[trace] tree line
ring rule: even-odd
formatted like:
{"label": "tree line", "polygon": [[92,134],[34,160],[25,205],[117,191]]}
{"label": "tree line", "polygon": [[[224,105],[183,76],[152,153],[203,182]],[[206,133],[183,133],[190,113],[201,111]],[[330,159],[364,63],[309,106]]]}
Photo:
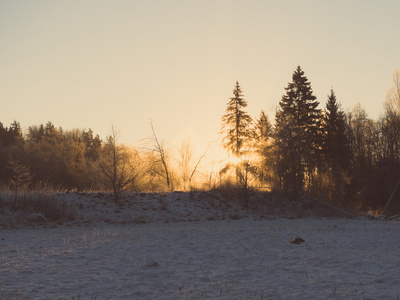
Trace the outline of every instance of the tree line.
{"label": "tree line", "polygon": [[348,209],[357,210],[370,208],[375,209],[383,209],[391,196],[395,196],[392,202],[400,208],[400,191],[395,195],[397,185],[400,181],[400,72],[394,72],[393,83],[388,92],[383,115],[377,120],[370,119],[363,107],[359,104],[347,113],[343,110],[333,88],[327,96],[325,107],[320,109],[320,104],[313,92],[310,82],[300,66],[294,70],[291,82],[287,86],[276,111],[274,125],[263,111],[258,119],[251,118],[245,110],[247,104],[238,81],[233,91],[233,96],[227,104],[226,114],[222,118],[222,133],[224,146],[235,159],[236,163],[227,165],[223,172],[230,170],[237,185],[247,188],[251,180],[254,184],[283,192],[289,197],[294,200],[307,193]]}
{"label": "tree line", "polygon": [[152,133],[145,147],[138,148],[119,144],[117,130],[113,127],[110,134],[104,141],[91,130],[66,130],[56,127],[50,122],[37,126],[30,126],[24,134],[16,120],[7,128],[0,122],[0,180],[4,189],[12,189],[16,195],[21,188],[30,189],[105,190],[114,192],[116,202],[123,191],[150,191],[189,190],[193,188],[214,188],[228,184],[247,193],[252,189],[263,189],[280,191],[294,201],[305,194],[310,194],[345,208],[356,210],[369,208],[383,209],[389,198],[394,195],[392,203],[399,203],[400,193],[395,193],[400,177],[400,73],[395,71],[392,85],[388,91],[383,113],[377,121],[370,118],[360,104],[347,113],[343,110],[333,88],[325,98],[325,107],[321,107],[303,70],[299,65],[295,70],[276,111],[273,123],[262,110],[258,118],[253,118],[246,112],[247,102],[237,81],[221,120],[222,143],[229,153],[232,160],[215,173],[202,169],[201,162],[207,155],[208,147],[201,155],[195,156],[189,138],[183,139],[175,157],[158,138],[151,120],[149,123]]}
{"label": "tree line", "polygon": [[175,157],[170,150],[165,147],[164,142],[158,139],[152,121],[148,121],[153,134],[141,148],[119,144],[119,133],[113,126],[109,135],[103,140],[91,130],[65,130],[61,127],[57,128],[51,121],[39,126],[30,126],[24,135],[19,122],[15,121],[7,128],[0,121],[0,175],[1,189],[5,191],[12,190],[17,198],[18,191],[29,190],[52,191],[56,190],[79,191],[113,191],[115,201],[118,201],[120,194],[125,191],[164,192],[178,189],[185,190],[193,188],[196,177],[206,177],[200,165],[206,154],[207,150],[198,157],[195,156],[189,135],[183,139]]}

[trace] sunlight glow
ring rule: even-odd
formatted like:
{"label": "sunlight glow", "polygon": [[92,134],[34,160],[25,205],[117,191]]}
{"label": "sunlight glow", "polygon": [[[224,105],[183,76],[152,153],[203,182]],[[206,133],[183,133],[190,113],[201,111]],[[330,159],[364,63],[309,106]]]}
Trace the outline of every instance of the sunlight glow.
{"label": "sunlight glow", "polygon": [[235,155],[231,156],[228,159],[228,163],[232,164],[232,165],[236,166],[240,165],[243,161],[243,158],[242,157],[234,156]]}

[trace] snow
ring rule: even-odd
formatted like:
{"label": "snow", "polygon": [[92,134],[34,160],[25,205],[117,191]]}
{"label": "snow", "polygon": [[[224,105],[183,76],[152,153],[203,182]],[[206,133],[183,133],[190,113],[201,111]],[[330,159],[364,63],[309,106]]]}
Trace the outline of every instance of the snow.
{"label": "snow", "polygon": [[[244,219],[235,221],[219,221],[115,225],[111,224],[48,228],[2,229],[0,244],[0,289],[5,296],[13,296],[17,294],[19,299],[70,299],[79,295],[83,299],[196,299],[344,299],[396,299],[400,294],[400,224],[379,221],[343,219],[284,219],[255,221]],[[289,242],[299,235],[306,241],[298,245]]]}
{"label": "snow", "polygon": [[325,217],[348,217],[352,215],[320,201],[313,199],[302,199],[298,201],[290,201],[278,195],[263,193],[256,193],[249,198],[249,209],[243,209],[242,204],[232,198],[236,195],[228,190],[223,193],[211,192],[186,192],[125,194],[120,199],[118,204],[114,202],[112,194],[100,193],[62,193],[46,195],[36,194],[20,198],[20,206],[25,208],[16,211],[12,210],[13,200],[13,195],[4,194],[0,196],[0,228],[10,228],[32,226],[42,223],[47,225],[50,223],[76,225],[99,223],[119,224],[136,223],[197,221],[218,220],[235,220],[244,218],[263,219],[268,219],[281,217],[294,218],[314,216]]}
{"label": "snow", "polygon": [[[284,218],[276,212],[267,216],[262,211],[258,214],[233,207],[223,209],[212,199],[185,200],[184,194],[179,194],[180,201],[168,194],[163,196],[148,194],[135,198],[136,210],[127,205],[101,204],[104,199],[85,195],[80,198],[76,195],[66,197],[76,202],[78,216],[72,221],[66,221],[61,224],[27,224],[8,226],[4,225],[11,212],[3,212],[3,226],[0,230],[0,299],[204,299],[397,299],[400,295],[400,223],[398,219],[386,220],[373,220],[366,218],[334,218],[322,217]],[[299,244],[291,244],[298,237],[305,240]],[[95,210],[92,206],[95,198],[97,202]]]}

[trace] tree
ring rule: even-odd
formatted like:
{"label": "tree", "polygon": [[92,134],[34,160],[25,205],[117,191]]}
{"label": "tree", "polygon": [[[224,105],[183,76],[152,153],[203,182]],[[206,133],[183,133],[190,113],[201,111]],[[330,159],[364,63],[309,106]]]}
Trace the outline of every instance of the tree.
{"label": "tree", "polygon": [[351,166],[353,174],[361,174],[369,172],[376,162],[377,157],[375,155],[377,154],[376,149],[377,137],[378,133],[376,121],[369,118],[364,108],[358,103],[348,115],[349,143],[351,156]]}
{"label": "tree", "polygon": [[98,134],[94,137],[92,129],[87,130],[89,131],[84,130],[82,134],[82,138],[83,142],[85,145],[85,157],[89,159],[91,161],[95,161],[98,159],[101,146],[101,140]]}
{"label": "tree", "polygon": [[14,207],[16,207],[18,193],[22,188],[26,187],[31,183],[33,176],[30,171],[30,168],[19,162],[13,159],[13,158],[10,154],[9,161],[9,166],[12,172],[12,176],[9,179],[10,186],[14,193]]}
{"label": "tree", "polygon": [[319,103],[313,93],[311,85],[300,66],[293,72],[292,81],[286,89],[286,94],[282,96],[280,103],[280,109],[276,115],[276,125],[275,140],[279,154],[276,169],[281,181],[281,188],[287,191],[291,190],[295,199],[298,193],[304,189],[306,176],[308,176],[308,187],[311,186],[313,175],[317,167],[320,144],[320,133],[321,111],[317,108]]}
{"label": "tree", "polygon": [[327,100],[325,113],[322,126],[324,135],[323,136],[323,152],[326,171],[328,175],[330,199],[340,202],[344,200],[344,187],[346,175],[350,160],[349,151],[349,143],[347,133],[347,129],[345,113],[341,109],[337,101],[333,88]]}
{"label": "tree", "polygon": [[81,139],[79,130],[63,131],[62,128],[56,128],[50,121],[45,126],[41,125],[40,127],[35,126],[29,128],[29,133],[25,142],[24,154],[31,168],[35,174],[35,179],[42,182],[46,182],[51,185],[56,185],[60,187],[69,189],[74,188],[84,188],[88,186],[84,184],[84,180],[82,180],[83,174],[87,168],[86,159],[84,155],[85,147]]}
{"label": "tree", "polygon": [[344,111],[340,107],[337,101],[336,96],[333,90],[331,90],[331,94],[328,96],[328,100],[326,104],[326,109],[325,114],[323,119],[324,143],[324,153],[328,162],[329,166],[336,165],[344,168],[348,165],[349,159],[349,154],[348,139],[346,129],[346,119]]}
{"label": "tree", "polygon": [[[381,166],[384,170],[382,178],[385,178],[385,190],[380,192],[387,198],[394,192],[400,177],[400,72],[396,70],[393,74],[393,78],[392,85],[387,92],[384,115],[381,117],[380,124],[381,135],[379,144],[381,148]],[[397,198],[397,204],[400,208],[400,203]]]}
{"label": "tree", "polygon": [[149,124],[151,128],[152,132],[152,137],[148,139],[152,144],[149,149],[153,154],[155,159],[151,167],[152,172],[161,177],[165,179],[168,190],[170,190],[172,186],[171,181],[171,174],[168,162],[167,156],[163,142],[160,142],[157,137],[152,121],[153,120],[149,120]]}
{"label": "tree", "polygon": [[[234,97],[231,97],[229,102],[227,104],[226,113],[222,117],[222,125],[220,133],[223,134],[223,145],[234,157],[238,161],[244,153],[244,146],[250,141],[253,136],[253,132],[251,128],[252,118],[244,110],[247,105],[247,101],[243,97],[242,91],[237,81],[233,91]],[[239,179],[240,167],[238,163],[235,165],[236,175],[236,182],[238,185]]]}
{"label": "tree", "polygon": [[273,129],[272,125],[264,111],[261,111],[259,119],[256,119],[254,132],[255,142],[254,147],[259,159],[256,167],[258,175],[260,182],[264,182],[271,179],[271,171],[273,159],[272,155],[272,141]]}
{"label": "tree", "polygon": [[104,186],[113,190],[115,203],[119,201],[119,197],[122,192],[133,187],[138,176],[138,170],[134,168],[132,161],[138,161],[137,152],[133,153],[130,153],[128,148],[117,144],[118,138],[118,133],[113,126],[112,129],[111,134],[107,139],[107,141],[103,148],[102,154],[99,165],[100,168],[101,180]]}
{"label": "tree", "polygon": [[387,91],[387,94],[385,104],[385,110],[395,112],[399,114],[400,112],[400,71],[396,70],[393,74],[392,84],[391,88]]}
{"label": "tree", "polygon": [[44,127],[42,123],[39,127],[37,126],[29,126],[28,130],[28,134],[27,136],[30,141],[33,141],[38,142],[43,138],[45,134],[44,133]]}
{"label": "tree", "polygon": [[393,82],[390,88],[387,93],[385,104],[385,112],[383,117],[381,121],[382,125],[382,130],[383,140],[385,147],[384,156],[393,163],[400,164],[400,72],[396,70],[393,74]]}
{"label": "tree", "polygon": [[10,127],[4,127],[0,121],[0,181],[6,180],[9,176],[10,171],[7,167],[9,159],[10,154],[16,154],[13,152],[18,151],[23,149],[23,139],[21,131],[20,124],[15,120]]}
{"label": "tree", "polygon": [[229,102],[227,103],[226,114],[222,116],[222,127],[220,132],[224,134],[223,141],[223,146],[227,149],[234,155],[238,158],[243,154],[243,148],[246,142],[250,140],[253,134],[250,126],[252,122],[252,118],[244,111],[244,108],[247,107],[247,101],[243,97],[242,91],[240,87],[238,82],[236,82],[236,85],[233,91],[234,97],[231,97]]}
{"label": "tree", "polygon": [[3,125],[0,121],[0,148],[8,147],[14,145],[18,143],[18,141],[22,140],[22,135],[21,130],[20,123],[14,120],[10,127],[8,128],[3,126]]}
{"label": "tree", "polygon": [[181,144],[178,149],[178,154],[179,156],[178,161],[179,169],[182,181],[183,189],[186,190],[192,187],[192,180],[197,171],[200,164],[206,155],[211,144],[209,144],[203,154],[202,154],[194,165],[193,158],[193,152],[190,137],[190,135],[186,135],[182,140]]}
{"label": "tree", "polygon": [[186,191],[190,176],[190,167],[193,155],[192,147],[191,146],[190,142],[190,138],[189,136],[185,136],[182,140],[181,144],[178,150],[179,154],[178,164],[179,166],[180,174],[182,179],[183,189]]}
{"label": "tree", "polygon": [[380,133],[379,124],[374,120],[369,118],[364,108],[358,103],[348,115],[347,119],[348,125],[350,153],[350,171],[351,181],[348,190],[348,197],[352,199],[352,205],[356,204],[362,208],[371,207],[376,208],[376,201],[381,197],[378,192],[381,179],[383,178],[381,170],[378,166],[380,160],[379,156],[380,142]]}
{"label": "tree", "polygon": [[256,140],[262,142],[266,142],[271,138],[272,134],[272,130],[273,128],[271,122],[270,122],[268,117],[262,109],[259,119],[256,119],[255,130],[255,136]]}

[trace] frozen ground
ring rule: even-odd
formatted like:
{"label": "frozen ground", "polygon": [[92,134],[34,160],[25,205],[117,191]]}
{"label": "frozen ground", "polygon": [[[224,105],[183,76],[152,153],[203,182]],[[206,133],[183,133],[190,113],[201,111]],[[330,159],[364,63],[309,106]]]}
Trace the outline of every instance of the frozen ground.
{"label": "frozen ground", "polygon": [[[245,218],[240,220],[213,221],[134,224],[113,224],[101,223],[86,225],[67,225],[43,228],[0,229],[0,299],[74,299],[117,299],[397,299],[400,295],[400,224],[396,221],[387,222],[363,219],[338,219],[316,218],[260,220]],[[299,244],[290,244],[297,237],[302,237],[306,242]]]}
{"label": "frozen ground", "polygon": [[[229,193],[222,194],[205,192],[183,193],[176,192],[163,194],[126,194],[117,205],[111,195],[99,193],[69,193],[28,195],[19,199],[16,210],[12,195],[0,194],[0,299],[346,299],[398,299],[400,295],[400,218],[393,217],[380,220],[357,217],[316,200],[303,198],[293,203],[275,194],[259,193],[251,196],[247,209]],[[306,241],[299,244],[291,244],[298,236]]]}
{"label": "frozen ground", "polygon": [[46,195],[42,194],[22,195],[17,202],[18,209],[13,209],[14,203],[13,196],[9,194],[0,194],[0,228],[20,228],[41,225],[47,226],[67,224],[92,224],[96,223],[119,224],[163,222],[167,223],[176,222],[192,222],[218,220],[236,220],[246,218],[257,219],[286,218],[323,217],[351,217],[350,213],[343,211],[318,200],[309,198],[303,198],[296,201],[290,201],[283,197],[273,193],[255,193],[250,195],[247,208],[243,208],[243,200],[232,192],[227,191],[223,193],[213,192],[188,192],[124,194],[118,203],[115,203],[111,194],[99,193],[61,193]]}

